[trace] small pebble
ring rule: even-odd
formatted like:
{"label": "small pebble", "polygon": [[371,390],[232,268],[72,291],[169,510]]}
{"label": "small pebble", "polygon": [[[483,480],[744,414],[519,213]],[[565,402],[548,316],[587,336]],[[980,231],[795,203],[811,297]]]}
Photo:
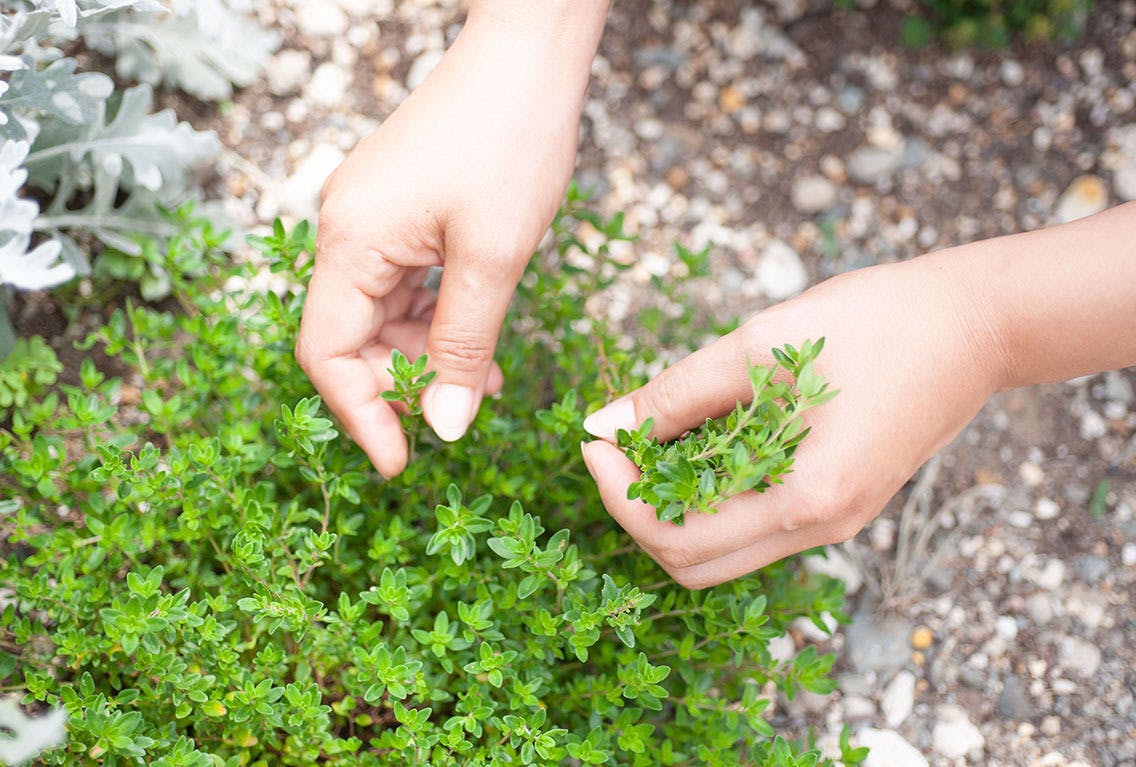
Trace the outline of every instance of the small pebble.
{"label": "small pebble", "polygon": [[835,204],[837,196],[836,186],[824,176],[810,175],[796,179],[791,190],[792,202],[799,212],[806,214],[815,214],[829,209]]}
{"label": "small pebble", "polygon": [[1057,201],[1053,217],[1054,223],[1066,223],[1101,212],[1108,206],[1109,200],[1108,189],[1102,180],[1095,176],[1084,175],[1075,179]]}
{"label": "small pebble", "polygon": [[1124,566],[1130,567],[1136,565],[1136,543],[1129,542],[1123,545],[1121,552],[1121,561]]}
{"label": "small pebble", "polygon": [[1060,515],[1061,510],[1058,504],[1050,498],[1041,498],[1036,503],[1034,507],[1034,516],[1040,520],[1050,520],[1055,518]]}
{"label": "small pebble", "polygon": [[1045,474],[1042,468],[1035,463],[1031,462],[1024,462],[1019,467],[1019,475],[1023,482],[1028,487],[1037,487],[1045,480]]}
{"label": "small pebble", "polygon": [[934,638],[933,632],[926,626],[919,626],[913,630],[910,638],[910,642],[913,649],[920,650],[925,650],[929,648],[933,642]]}

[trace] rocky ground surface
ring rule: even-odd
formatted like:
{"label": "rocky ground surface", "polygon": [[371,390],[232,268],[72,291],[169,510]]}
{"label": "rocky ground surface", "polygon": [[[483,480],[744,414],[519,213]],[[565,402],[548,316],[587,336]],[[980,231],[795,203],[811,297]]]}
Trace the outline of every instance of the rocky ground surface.
{"label": "rocky ground surface", "polygon": [[[606,212],[626,211],[634,267],[588,307],[633,326],[638,308],[656,302],[649,278],[681,270],[670,246],[676,240],[695,248],[711,243],[714,276],[697,290],[705,312],[719,318],[749,314],[839,272],[1088,214],[1136,196],[1136,1],[1099,2],[1084,39],[1074,45],[1030,45],[995,53],[905,50],[896,43],[903,13],[887,5],[845,12],[805,0],[760,3],[618,0],[602,44],[584,114],[577,177]],[[806,696],[778,707],[776,725],[794,733],[814,727],[826,745],[846,722],[872,747],[875,767],[934,765],[1136,765],[1136,370],[1002,394],[851,544],[820,564],[849,580],[853,621],[830,639],[803,625],[786,643],[819,642],[839,654],[839,693],[829,697]],[[225,181],[233,216],[247,223],[315,216],[319,185],[357,140],[374,129],[427,74],[461,26],[457,0],[258,0],[259,15],[287,35],[263,85],[246,90],[224,114],[221,136],[233,150]]]}

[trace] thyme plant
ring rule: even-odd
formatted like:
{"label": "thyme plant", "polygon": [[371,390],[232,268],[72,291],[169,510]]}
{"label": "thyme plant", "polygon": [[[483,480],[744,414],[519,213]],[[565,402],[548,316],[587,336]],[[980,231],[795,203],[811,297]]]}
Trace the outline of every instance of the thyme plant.
{"label": "thyme plant", "polygon": [[[498,347],[507,391],[484,405],[466,437],[451,445],[420,431],[416,457],[401,476],[385,482],[328,417],[291,355],[303,299],[302,284],[279,293],[252,288],[255,266],[208,260],[202,277],[171,280],[179,310],[126,305],[89,336],[81,368],[4,380],[27,391],[6,396],[11,412],[0,430],[0,689],[18,695],[29,714],[60,708],[69,716],[68,741],[42,755],[38,764],[175,767],[276,767],[412,765],[853,765],[865,756],[845,737],[838,759],[777,735],[769,718],[773,701],[804,689],[829,693],[832,658],[803,643],[791,657],[774,658],[768,645],[797,619],[841,613],[842,586],[787,559],[733,583],[694,593],[677,586],[607,517],[579,453],[583,406],[640,382],[658,340],[649,333],[633,340],[601,321],[581,318],[579,296],[603,289],[615,275],[606,242],[623,237],[620,222],[585,213],[575,192],[555,224],[556,248],[533,259]],[[279,228],[256,242],[271,268],[304,277],[309,271],[311,235]],[[395,357],[396,396],[414,402],[425,368]],[[593,248],[576,236],[587,219],[605,238]],[[674,332],[694,344],[702,331],[688,322]],[[590,268],[564,270],[562,254]],[[177,276],[177,259],[162,262]]]}

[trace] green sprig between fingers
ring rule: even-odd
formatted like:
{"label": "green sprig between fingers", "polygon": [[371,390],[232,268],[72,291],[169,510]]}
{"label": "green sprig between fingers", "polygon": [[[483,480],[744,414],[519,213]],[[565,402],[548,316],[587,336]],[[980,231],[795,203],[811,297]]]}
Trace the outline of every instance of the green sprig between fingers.
{"label": "green sprig between fingers", "polygon": [[[802,413],[833,398],[836,394],[812,366],[824,346],[824,338],[814,342],[806,340],[799,350],[787,343],[782,349],[772,349],[775,365],[749,365],[748,370],[753,396],[748,404],[739,401],[731,413],[721,418],[707,420],[702,426],[678,440],[663,444],[651,435],[654,422],[649,418],[634,430],[619,430],[616,443],[641,470],[641,478],[629,486],[628,496],[653,506],[659,519],[681,525],[687,512],[713,513],[724,500],[747,491],[764,492],[791,471],[796,448],[811,430],[803,424]],[[777,380],[779,370],[789,374],[790,380]]]}

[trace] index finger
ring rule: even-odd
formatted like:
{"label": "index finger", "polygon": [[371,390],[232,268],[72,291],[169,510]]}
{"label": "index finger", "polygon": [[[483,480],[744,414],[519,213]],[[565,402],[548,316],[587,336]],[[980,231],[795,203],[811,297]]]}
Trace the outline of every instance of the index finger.
{"label": "index finger", "polygon": [[296,357],[331,412],[338,418],[353,440],[362,448],[378,471],[386,477],[393,477],[405,468],[408,458],[408,448],[399,417],[390,404],[381,398],[383,386],[361,354],[361,349],[376,338],[383,325],[385,313],[381,300],[371,296],[355,285],[339,270],[322,269],[317,265],[309,285],[296,346]]}

